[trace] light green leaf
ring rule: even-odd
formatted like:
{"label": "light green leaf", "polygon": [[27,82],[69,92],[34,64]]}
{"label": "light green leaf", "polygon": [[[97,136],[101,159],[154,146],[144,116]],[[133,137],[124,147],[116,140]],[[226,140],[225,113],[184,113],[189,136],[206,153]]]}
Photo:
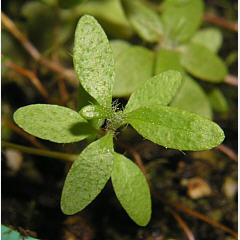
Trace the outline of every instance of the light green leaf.
{"label": "light green leaf", "polygon": [[101,27],[95,19],[91,16],[85,15],[80,19],[76,29],[75,36],[73,55],[74,68],[81,83],[84,88],[91,96],[95,98],[100,105],[107,107],[111,106],[112,98],[112,91],[114,79],[114,67],[113,56],[111,48],[106,35]]}
{"label": "light green leaf", "polygon": [[79,141],[87,137],[91,134],[95,132],[93,128],[88,124],[86,120],[81,117],[80,114],[68,108],[55,105],[41,104],[35,104],[19,108],[14,114],[14,121],[22,128],[28,133],[40,138],[51,141],[59,143],[69,143]]}
{"label": "light green leaf", "polygon": [[224,113],[228,111],[229,111],[229,107],[226,99],[223,94],[218,88],[214,88],[208,95],[209,99],[211,105],[215,111]]}
{"label": "light green leaf", "polygon": [[124,111],[125,112],[129,112],[134,110],[140,107],[159,104],[161,105],[165,105],[169,104],[172,99],[175,95],[177,91],[181,84],[181,81],[182,77],[179,71],[170,70],[159,74],[150,79],[146,81],[138,88],[134,91],[129,100]]}
{"label": "light green leaf", "polygon": [[116,61],[116,60],[119,56],[121,54],[126,50],[131,47],[131,43],[130,45],[127,41],[119,40],[111,40],[110,43],[110,45],[113,51],[114,60]]}
{"label": "light green leaf", "polygon": [[135,46],[130,48],[125,51],[116,59],[115,63],[116,77],[114,86],[113,91],[113,97],[119,97],[128,96],[138,87],[145,81],[152,76],[153,63],[154,57],[153,52],[143,47],[139,46]]}
{"label": "light green leaf", "polygon": [[163,10],[162,19],[164,25],[164,29],[165,35],[169,37],[169,38],[178,42],[183,42],[188,40],[195,32],[201,24],[204,11],[204,4],[202,0],[165,0],[162,6]]}
{"label": "light green leaf", "polygon": [[128,113],[125,121],[129,123],[144,137],[158,144],[168,148],[172,148],[182,150],[193,150],[197,151],[210,149],[220,144],[224,139],[224,134],[221,128],[215,123],[207,119],[203,118],[196,114],[187,112],[183,110],[178,109],[171,107],[157,105],[155,106],[143,107],[136,110],[132,112]]}
{"label": "light green leaf", "polygon": [[191,112],[196,113],[203,117],[205,117],[209,119],[212,119],[212,112],[210,104],[207,96],[199,84],[193,79],[185,74],[183,78],[182,84],[179,90],[170,105],[174,107],[182,109]]}
{"label": "light green leaf", "polygon": [[139,225],[142,226],[146,226],[151,218],[151,199],[149,187],[146,181],[145,177],[139,168],[131,161],[127,158],[120,154],[115,153],[114,158],[114,167],[111,176],[113,187],[117,197],[119,200],[122,206],[126,211],[131,219]]}
{"label": "light green leaf", "polygon": [[149,42],[157,42],[160,38],[161,37],[163,32],[162,29],[162,24],[158,15],[158,14],[151,9],[146,6],[138,0],[122,0],[122,5],[127,16],[131,24],[138,34],[145,40]]}
{"label": "light green leaf", "polygon": [[185,67],[187,71],[196,77],[200,78],[200,79],[212,82],[222,82],[226,76],[227,74],[227,69],[225,64],[218,56],[213,53],[207,48],[201,45],[193,43],[189,44],[181,47],[182,54],[181,55],[181,64]]}
{"label": "light green leaf", "polygon": [[218,52],[219,48],[221,47],[223,38],[222,34],[220,30],[216,28],[207,28],[197,31],[191,40],[194,44],[195,43],[202,45],[206,47],[211,51],[215,53]]}
{"label": "light green leaf", "polygon": [[165,71],[170,70],[176,70],[182,72],[180,73],[184,72],[183,67],[181,66],[179,54],[175,51],[166,49],[160,49],[157,54],[156,59],[155,70],[155,74],[158,74]]}
{"label": "light green leaf", "polygon": [[83,107],[80,112],[81,116],[86,119],[90,120],[91,119],[98,119],[111,118],[113,115],[114,114],[112,108],[108,108],[108,109],[103,107],[99,105],[88,105],[84,107]]}
{"label": "light green leaf", "polygon": [[62,193],[61,202],[61,208],[64,213],[70,215],[77,213],[83,209],[94,200],[104,187],[106,183],[110,177],[113,167],[114,152],[113,151],[113,142],[112,135],[107,134],[99,140],[92,143],[80,154],[77,160],[75,160],[66,178],[63,189]]}

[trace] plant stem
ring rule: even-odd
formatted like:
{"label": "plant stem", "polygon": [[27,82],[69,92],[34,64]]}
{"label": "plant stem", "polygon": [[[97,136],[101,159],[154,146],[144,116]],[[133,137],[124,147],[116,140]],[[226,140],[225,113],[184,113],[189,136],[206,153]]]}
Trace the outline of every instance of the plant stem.
{"label": "plant stem", "polygon": [[238,78],[236,76],[232,75],[227,75],[227,76],[224,80],[225,83],[232,85],[236,87],[238,87]]}
{"label": "plant stem", "polygon": [[220,145],[216,147],[216,148],[227,155],[228,157],[236,162],[238,162],[238,157],[236,153],[231,149],[225,145],[223,144]]}
{"label": "plant stem", "polygon": [[68,161],[73,161],[77,159],[78,155],[73,154],[69,154],[57,152],[45,150],[28,147],[3,141],[2,140],[1,145],[2,147],[9,148],[17,149],[18,150],[25,153],[31,154],[48,157],[50,158],[54,158],[63,160]]}

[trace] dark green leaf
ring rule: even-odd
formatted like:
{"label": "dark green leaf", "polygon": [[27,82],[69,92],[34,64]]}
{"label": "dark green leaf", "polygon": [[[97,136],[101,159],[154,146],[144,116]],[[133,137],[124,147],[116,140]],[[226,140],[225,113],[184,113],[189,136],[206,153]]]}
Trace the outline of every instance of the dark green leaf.
{"label": "dark green leaf", "polygon": [[215,123],[207,119],[203,118],[196,114],[187,112],[183,110],[173,108],[164,106],[157,105],[155,106],[143,107],[136,110],[127,114],[126,122],[130,123],[142,136],[156,143],[165,147],[177,149],[182,150],[193,150],[197,151],[210,149],[220,144],[224,139],[224,134],[221,128]]}
{"label": "dark green leaf", "polygon": [[111,106],[112,96],[112,91],[114,79],[114,65],[112,51],[107,38],[103,30],[96,20],[92,16],[85,15],[80,19],[76,29],[75,36],[73,56],[74,66],[78,77],[82,85],[87,92],[93,97],[97,100],[100,105],[107,107]]}
{"label": "dark green leaf", "polygon": [[86,0],[58,0],[59,2],[59,6],[62,8],[72,8],[82,3],[83,2],[88,1]]}
{"label": "dark green leaf", "polygon": [[29,105],[18,109],[14,114],[14,119],[17,124],[27,132],[37,137],[47,140],[59,143],[67,143],[79,141],[85,138],[89,135],[94,132],[93,128],[80,116],[80,114],[68,108],[55,105],[41,104],[36,104],[34,105]]}
{"label": "dark green leaf", "polygon": [[111,176],[112,181],[114,190],[119,201],[130,217],[131,219],[141,226],[146,226],[150,220],[151,214],[151,199],[149,187],[143,174],[137,166],[131,161],[127,158],[120,154],[115,153],[114,158],[114,167]]}
{"label": "dark green leaf", "polygon": [[175,95],[177,91],[181,84],[181,81],[182,77],[179,71],[170,70],[161,73],[146,81],[138,88],[134,91],[129,100],[127,104],[124,112],[129,112],[134,110],[140,107],[159,104],[161,105],[165,105],[169,104],[172,99]]}
{"label": "dark green leaf", "polygon": [[110,177],[113,167],[113,161],[114,157],[112,136],[107,134],[99,140],[92,143],[80,154],[77,160],[75,160],[68,174],[64,184],[61,200],[61,206],[63,213],[70,215],[79,212],[92,202],[101,191]]}

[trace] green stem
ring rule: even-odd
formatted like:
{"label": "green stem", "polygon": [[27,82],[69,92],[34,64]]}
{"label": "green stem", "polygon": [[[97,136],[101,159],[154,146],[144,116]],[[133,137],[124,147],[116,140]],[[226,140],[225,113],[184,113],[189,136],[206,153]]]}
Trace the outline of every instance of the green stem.
{"label": "green stem", "polygon": [[43,156],[47,157],[52,158],[60,159],[68,161],[75,161],[78,156],[79,155],[72,154],[68,154],[57,152],[45,150],[35,148],[27,147],[20,145],[15,144],[3,141],[1,142],[1,146],[7,148],[11,148],[19,150],[19,151],[31,154]]}

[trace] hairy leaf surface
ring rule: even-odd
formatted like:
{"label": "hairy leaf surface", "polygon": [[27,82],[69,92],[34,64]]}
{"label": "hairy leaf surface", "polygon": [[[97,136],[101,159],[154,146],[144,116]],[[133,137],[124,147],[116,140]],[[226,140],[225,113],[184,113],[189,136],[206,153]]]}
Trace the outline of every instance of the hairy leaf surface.
{"label": "hairy leaf surface", "polygon": [[120,154],[115,153],[114,158],[114,166],[111,177],[113,185],[114,190],[121,204],[128,214],[131,219],[141,226],[146,226],[150,220],[151,214],[151,199],[149,187],[146,181],[145,177],[141,171],[132,161]]}
{"label": "hairy leaf surface", "polygon": [[126,122],[130,123],[142,136],[158,144],[168,148],[172,148],[182,150],[195,150],[197,151],[210,149],[220,144],[224,139],[224,134],[221,128],[215,123],[207,119],[203,118],[196,114],[187,112],[183,110],[178,109],[171,107],[157,105],[155,106],[143,107],[136,110],[127,114]]}
{"label": "hairy leaf surface", "polygon": [[81,117],[78,113],[68,108],[55,105],[41,104],[35,104],[19,108],[14,114],[14,119],[17,124],[27,132],[37,137],[47,140],[59,143],[67,143],[79,141],[89,136],[90,134],[95,132],[93,128],[88,124],[86,120]]}
{"label": "hairy leaf surface", "polygon": [[112,135],[106,135],[98,140],[90,144],[79,156],[77,160],[75,160],[67,176],[63,189],[61,200],[61,208],[64,213],[69,215],[77,213],[83,209],[94,200],[104,187],[106,183],[110,177],[113,167],[113,161],[114,157]]}

